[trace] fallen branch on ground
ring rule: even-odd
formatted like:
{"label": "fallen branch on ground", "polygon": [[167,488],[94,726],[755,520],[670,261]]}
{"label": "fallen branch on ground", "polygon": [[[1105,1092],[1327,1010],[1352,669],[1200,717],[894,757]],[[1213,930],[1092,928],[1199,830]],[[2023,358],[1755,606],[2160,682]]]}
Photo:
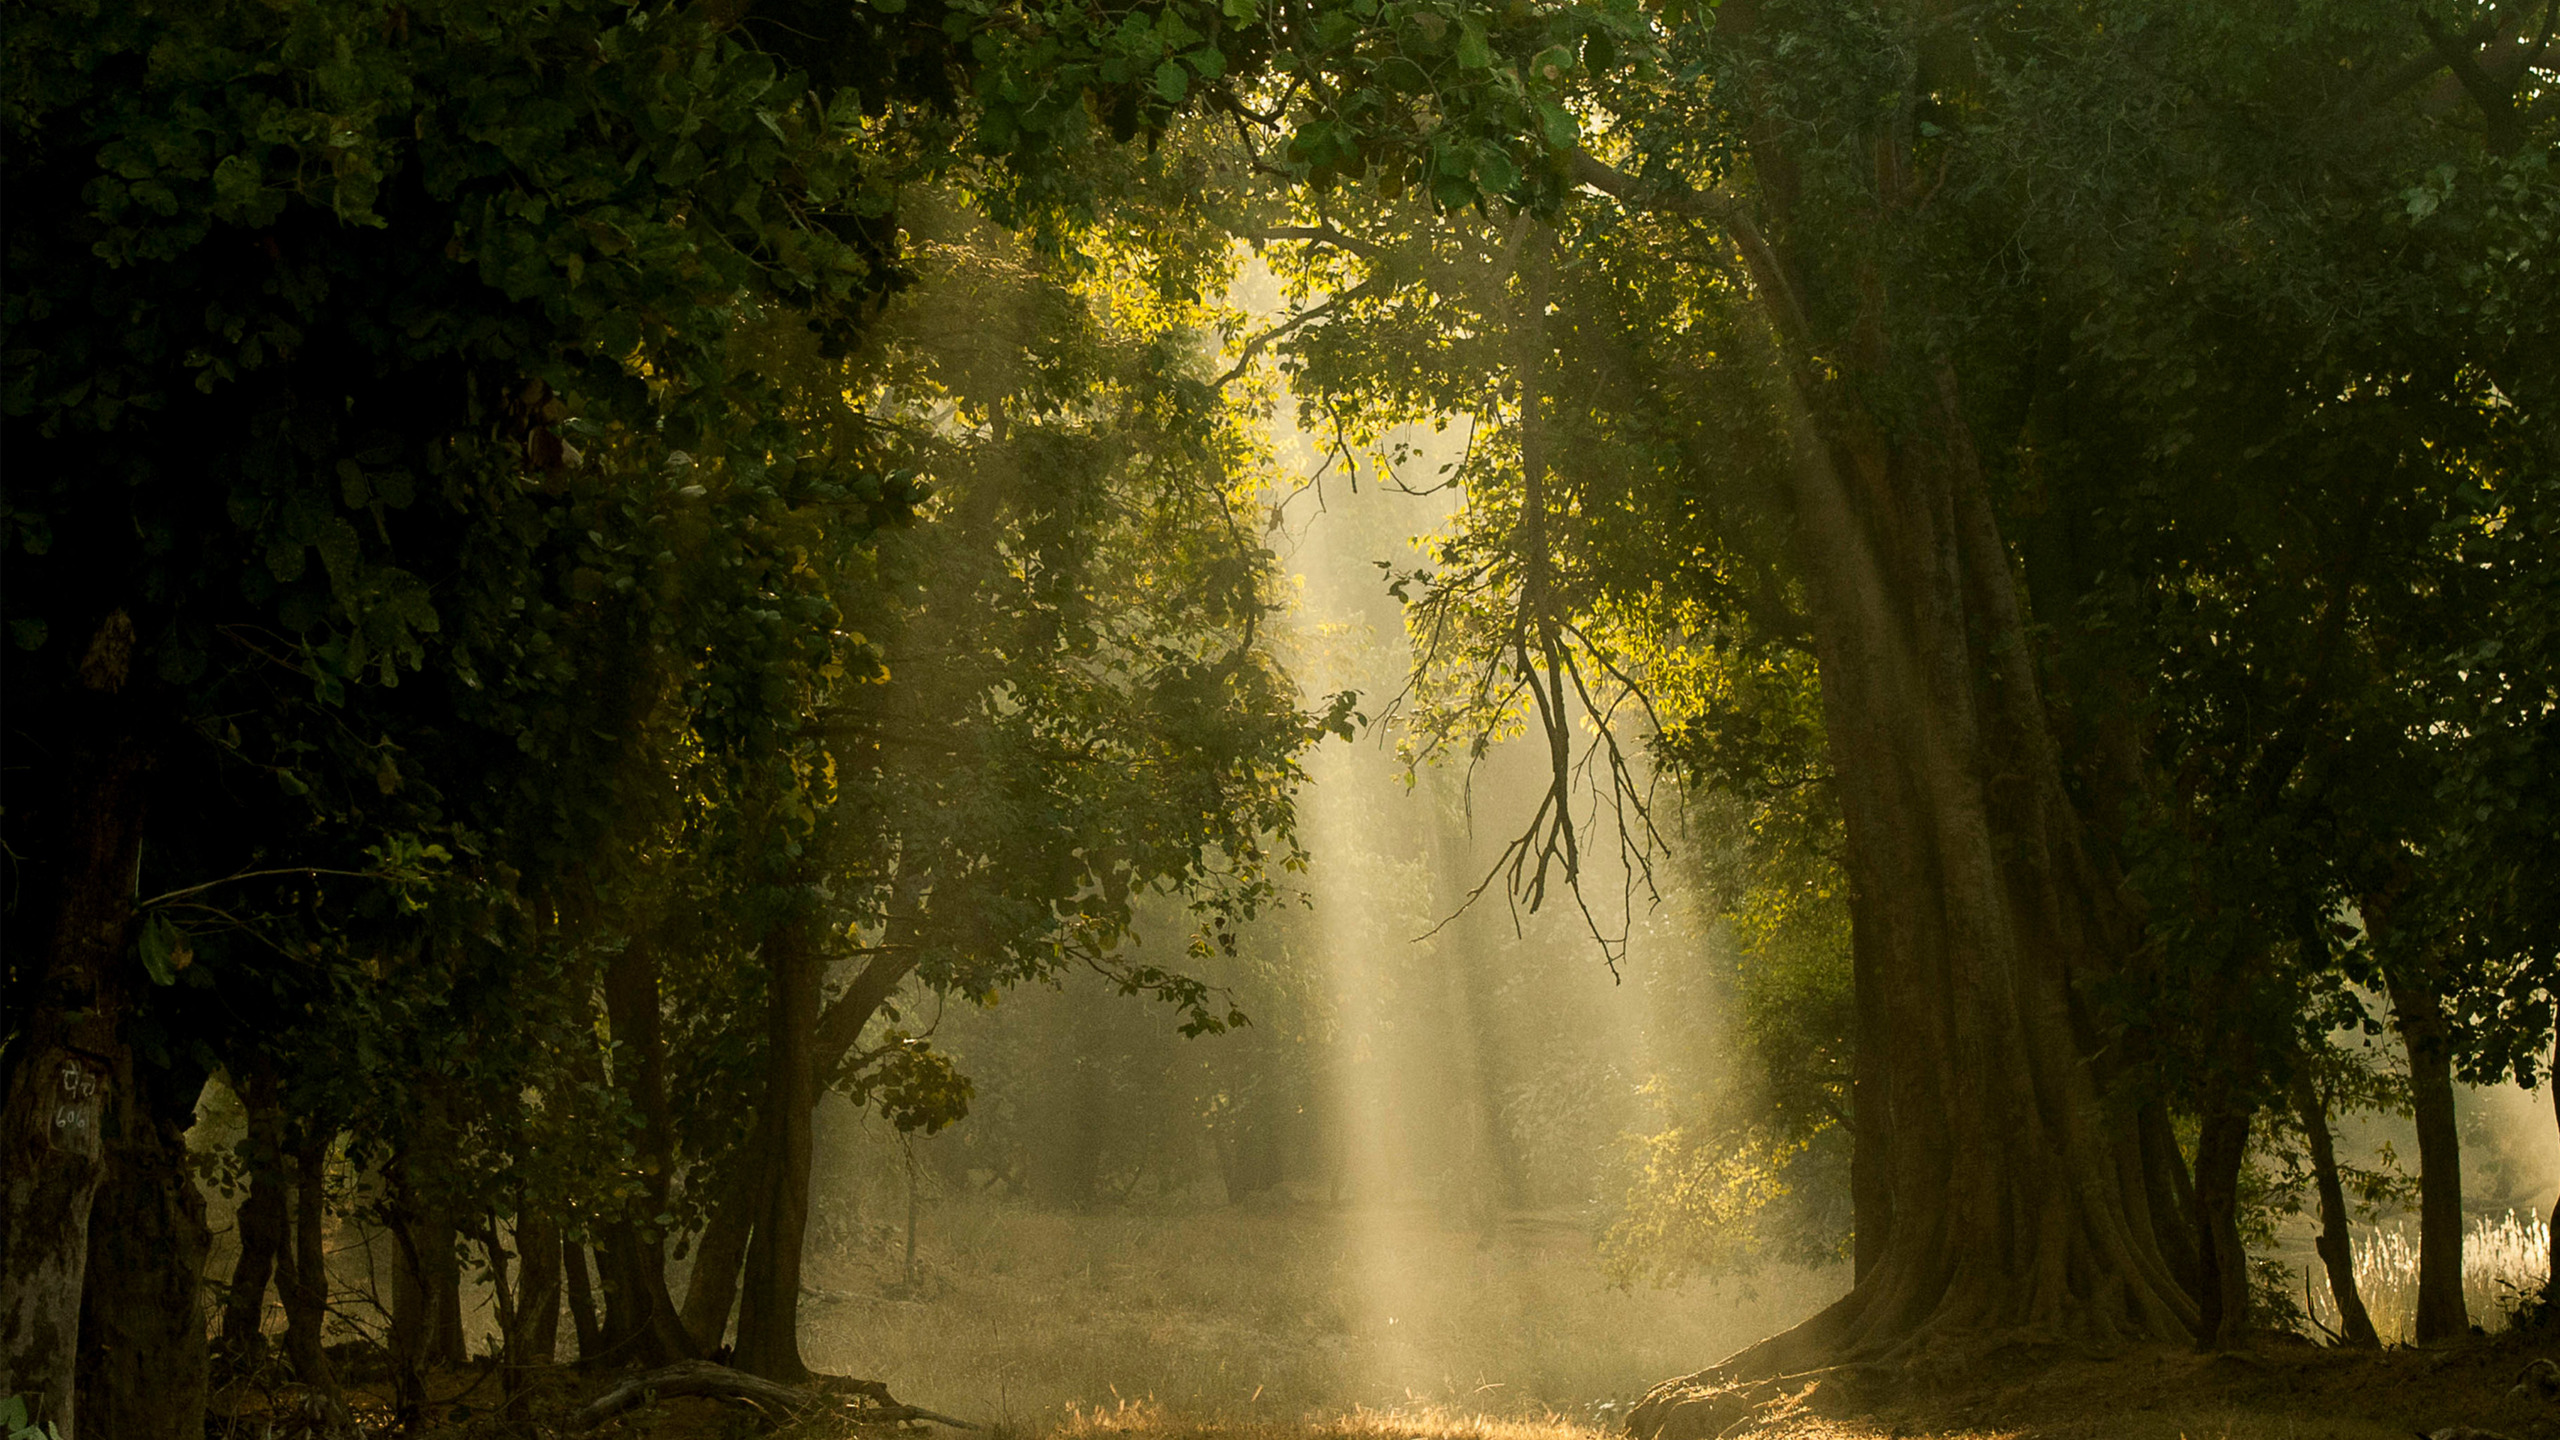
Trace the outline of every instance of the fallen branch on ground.
{"label": "fallen branch on ground", "polygon": [[796,1417],[813,1409],[833,1407],[856,1423],[898,1423],[926,1421],[957,1429],[974,1430],[982,1427],[914,1406],[896,1403],[878,1382],[852,1382],[825,1377],[810,1388],[784,1385],[712,1362],[698,1360],[681,1362],[631,1378],[583,1407],[569,1420],[572,1432],[590,1430],[607,1419],[658,1399],[692,1396],[742,1400]]}

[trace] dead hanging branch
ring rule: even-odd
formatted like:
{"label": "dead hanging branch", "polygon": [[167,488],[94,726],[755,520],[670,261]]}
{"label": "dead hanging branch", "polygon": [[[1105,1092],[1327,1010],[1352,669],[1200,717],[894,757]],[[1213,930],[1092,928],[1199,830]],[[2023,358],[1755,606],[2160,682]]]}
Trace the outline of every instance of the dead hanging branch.
{"label": "dead hanging branch", "polygon": [[[1538,910],[1559,886],[1570,895],[1613,972],[1624,954],[1637,888],[1655,894],[1652,858],[1665,844],[1654,822],[1649,784],[1616,733],[1621,709],[1631,706],[1661,724],[1648,695],[1591,631],[1573,620],[1562,592],[1549,525],[1554,510],[1542,377],[1549,351],[1545,329],[1554,266],[1549,233],[1524,216],[1507,238],[1492,277],[1498,283],[1517,276],[1523,294],[1510,308],[1522,504],[1513,537],[1518,575],[1499,640],[1485,648],[1464,710],[1479,719],[1471,750],[1481,758],[1493,727],[1525,697],[1528,723],[1545,751],[1547,779],[1534,813],[1457,907],[1462,913],[1499,882],[1515,913]],[[1595,796],[1594,822],[1605,807],[1614,825],[1622,876],[1618,928],[1612,933],[1586,894],[1583,837],[1574,809],[1575,794],[1605,776],[1606,794]],[[1498,563],[1441,584],[1416,668],[1428,670],[1457,639],[1450,608],[1460,591],[1499,592]],[[1453,725],[1431,726],[1425,750],[1439,750],[1455,741]],[[1572,728],[1583,719],[1594,728],[1590,742],[1577,757]],[[1453,913],[1425,934],[1435,933],[1456,917]]]}
{"label": "dead hanging branch", "polygon": [[709,1361],[684,1361],[633,1377],[583,1407],[568,1422],[571,1432],[589,1431],[614,1416],[656,1401],[681,1397],[705,1397],[743,1401],[793,1420],[826,1410],[856,1424],[898,1424],[923,1421],[965,1431],[983,1427],[894,1400],[881,1382],[822,1377],[809,1387],[784,1385]]}

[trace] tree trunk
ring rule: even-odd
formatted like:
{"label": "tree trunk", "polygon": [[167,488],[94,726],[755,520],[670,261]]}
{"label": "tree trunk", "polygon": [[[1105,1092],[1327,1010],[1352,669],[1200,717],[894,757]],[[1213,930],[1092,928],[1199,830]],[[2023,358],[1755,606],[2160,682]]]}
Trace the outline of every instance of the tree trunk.
{"label": "tree trunk", "polygon": [[518,1303],[520,1274],[515,1273],[514,1256],[506,1249],[495,1211],[483,1211],[473,1235],[484,1253],[499,1332],[492,1345],[492,1357],[499,1363],[503,1395],[512,1400],[520,1389],[521,1370],[513,1341],[522,1329],[522,1318]]}
{"label": "tree trunk", "polygon": [[[652,951],[633,940],[607,962],[604,988],[615,1051],[614,1082],[632,1098],[642,1120],[638,1160],[652,1215],[666,1213],[674,1162],[673,1122],[666,1091],[665,1060],[658,972]],[[618,1220],[605,1228],[600,1268],[606,1291],[605,1346],[615,1360],[655,1369],[704,1353],[682,1319],[666,1285],[663,1237],[651,1226]]]}
{"label": "tree trunk", "polygon": [[2460,1146],[2454,1098],[2450,1038],[2438,998],[2423,986],[2394,978],[2388,986],[2395,1024],[2407,1052],[2420,1160],[2420,1276],[2414,1338],[2423,1345],[2466,1335],[2470,1326],[2462,1283],[2464,1224],[2460,1168]]}
{"label": "tree trunk", "polygon": [[515,1238],[518,1255],[518,1286],[515,1323],[506,1337],[507,1359],[512,1366],[548,1365],[554,1362],[561,1300],[562,1248],[559,1226],[548,1219],[525,1216],[516,1221]]}
{"label": "tree trunk", "polygon": [[685,1329],[710,1352],[718,1350],[726,1341],[737,1298],[739,1275],[765,1185],[757,1154],[738,1155],[735,1164],[737,1172],[715,1206],[709,1224],[697,1242],[682,1313]]}
{"label": "tree trunk", "polygon": [[294,1197],[292,1235],[279,1285],[287,1320],[285,1347],[297,1378],[319,1396],[334,1425],[341,1433],[352,1428],[324,1345],[330,1287],[325,1242],[326,1206],[326,1166],[332,1135],[315,1127],[308,1128],[293,1147]]}
{"label": "tree trunk", "polygon": [[758,1112],[756,1145],[738,1159],[739,1171],[701,1240],[682,1313],[685,1326],[708,1353],[725,1334],[744,1256],[744,1293],[738,1306],[737,1368],[793,1384],[806,1373],[795,1341],[798,1281],[808,1208],[812,1114],[823,1084],[839,1074],[865,1027],[916,964],[906,921],[893,912],[882,945],[837,999],[820,1012],[818,1002],[824,962],[807,922],[779,927],[769,948],[774,968],[768,1013],[765,1102]]}
{"label": "tree trunk", "polygon": [[411,1403],[423,1404],[423,1372],[428,1347],[429,1307],[427,1291],[420,1278],[424,1265],[421,1240],[415,1226],[404,1216],[396,1216],[390,1228],[393,1248],[392,1296],[387,1346],[397,1404],[405,1415]]}
{"label": "tree trunk", "polygon": [[467,1344],[461,1324],[459,1237],[458,1229],[449,1213],[438,1211],[422,1226],[423,1238],[419,1254],[425,1268],[422,1277],[427,1293],[430,1323],[423,1357],[430,1366],[459,1367],[468,1361]]}
{"label": "tree trunk", "polygon": [[2323,1228],[2314,1245],[2323,1263],[2338,1313],[2343,1344],[2360,1348],[2379,1348],[2379,1337],[2362,1300],[2354,1268],[2350,1219],[2337,1164],[2325,1104],[2314,1079],[2307,1073],[2299,1073],[2294,1084],[2294,1104],[2304,1131],[2312,1163]]}
{"label": "tree trunk", "polygon": [[656,1234],[626,1220],[605,1225],[597,1252],[599,1274],[605,1291],[604,1354],[617,1363],[637,1364],[652,1369],[699,1356],[700,1351],[666,1286],[663,1251]]}
{"label": "tree trunk", "polygon": [[1892,1115],[1887,1096],[1887,1058],[1892,1046],[1890,1023],[1872,941],[1880,933],[1872,919],[1862,925],[1858,917],[1868,908],[1853,894],[1849,901],[1852,917],[1852,968],[1857,1032],[1854,1039],[1850,1101],[1852,1140],[1850,1181],[1853,1223],[1853,1280],[1863,1280],[1887,1252],[1892,1231],[1891,1138]]}
{"label": "tree trunk", "polygon": [[209,1238],[203,1199],[188,1169],[184,1136],[205,1076],[190,1065],[179,1072],[150,1067],[113,1089],[106,1151],[107,1173],[95,1199],[82,1317],[82,1351],[78,1373],[79,1413],[88,1434],[128,1440],[203,1440],[209,1354],[200,1282]]}
{"label": "tree trunk", "polygon": [[393,1284],[392,1347],[395,1372],[422,1376],[429,1368],[459,1366],[467,1360],[460,1322],[460,1266],[456,1251],[457,1231],[449,1216],[432,1207],[417,1207],[396,1224]]}
{"label": "tree trunk", "polygon": [[2251,1118],[2250,1109],[2224,1096],[2203,1115],[2195,1165],[2195,1230],[2204,1282],[2201,1296],[2197,1347],[2206,1352],[2244,1349],[2248,1304],[2247,1257],[2237,1230],[2238,1185],[2246,1154]]}
{"label": "tree trunk", "polygon": [[[2088,852],[2051,733],[2009,552],[1997,528],[1951,367],[1923,353],[1892,354],[1881,276],[1856,269],[1822,313],[1856,315],[1838,342],[1812,334],[1803,296],[1806,271],[1768,243],[1741,207],[1716,196],[1663,196],[1586,159],[1574,177],[1623,198],[1717,222],[1732,236],[1766,317],[1782,381],[1774,396],[1793,451],[1788,493],[1818,664],[1826,736],[1843,815],[1861,994],[1890,1036],[1858,1123],[1889,1122],[1870,1142],[1871,1184],[1857,1187],[1890,1215],[1849,1295],[1812,1319],[1648,1400],[1634,1424],[1650,1432],[1704,1383],[1843,1360],[1900,1357],[1997,1334],[2098,1344],[2191,1338],[2201,1317],[2158,1238],[2183,1217],[2154,1214],[2155,1162],[2141,1143],[2139,1092],[2085,1010],[2085,986],[2129,976],[2141,928],[2118,882]],[[1909,158],[1880,138],[1874,156],[1880,195],[1910,194]],[[1868,410],[1868,394],[1897,396],[1892,411]]]}
{"label": "tree trunk", "polygon": [[2144,1211],[2158,1222],[2151,1225],[2165,1261],[2184,1292],[2200,1304],[2205,1286],[2203,1263],[2193,1226],[2182,1221],[2196,1212],[2191,1176],[2179,1152],[2167,1106],[2156,1100],[2144,1104],[2136,1120],[2135,1161],[2145,1178],[2141,1201]]}
{"label": "tree trunk", "polygon": [[581,1365],[591,1365],[600,1359],[603,1348],[602,1332],[596,1312],[588,1270],[586,1245],[573,1242],[563,1246],[563,1262],[566,1293],[578,1346],[578,1360]]}
{"label": "tree trunk", "polygon": [[[147,757],[131,739],[117,736],[74,758],[64,796],[71,824],[56,884],[51,934],[0,1080],[0,1302],[0,1393],[24,1397],[32,1420],[57,1425],[65,1440],[76,1438],[75,1376],[93,1200],[105,1173],[104,1133],[115,1075],[131,1064],[122,1021],[133,979],[127,954],[134,925],[135,882],[143,836]],[[100,630],[91,660],[121,631],[123,650],[90,686],[105,692],[120,687],[133,629],[119,611]]]}
{"label": "tree trunk", "polygon": [[1827,730],[1847,831],[1846,871],[1859,904],[1861,1001],[1891,1033],[1858,1120],[1871,1134],[1859,1227],[1882,1229],[1849,1296],[1804,1326],[1735,1359],[1746,1369],[1797,1368],[1829,1356],[1884,1356],[1967,1335],[2022,1332],[2097,1343],[2188,1337],[2201,1317],[2158,1240],[2183,1217],[2153,1213],[2155,1178],[2133,1103],[2106,1098],[2111,1085],[2077,987],[2127,967],[2133,924],[2085,851],[2046,726],[2014,585],[1948,379],[1942,376],[1932,439],[1885,440],[1861,414],[1798,412],[1796,510],[1813,612]]}
{"label": "tree trunk", "polygon": [[766,945],[772,968],[769,992],[765,1103],[760,1107],[760,1148],[767,1177],[746,1257],[735,1364],[738,1369],[785,1384],[804,1383],[809,1373],[798,1350],[796,1326],[812,1147],[812,1109],[815,1099],[814,1054],[821,967],[814,917],[799,917],[774,929]]}
{"label": "tree trunk", "polygon": [[[248,1195],[236,1214],[241,1248],[228,1286],[221,1335],[222,1353],[250,1365],[264,1358],[267,1346],[263,1329],[269,1285],[277,1274],[280,1255],[289,1238],[289,1183],[285,1175],[280,1118],[267,1100],[250,1098],[251,1173]],[[262,1093],[254,1081],[250,1088],[252,1097]]]}

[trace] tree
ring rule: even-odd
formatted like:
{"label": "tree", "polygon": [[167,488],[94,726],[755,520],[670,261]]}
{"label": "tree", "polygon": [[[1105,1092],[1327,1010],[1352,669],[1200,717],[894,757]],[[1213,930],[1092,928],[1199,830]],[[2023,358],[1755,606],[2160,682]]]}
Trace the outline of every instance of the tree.
{"label": "tree", "polygon": [[[2258,971],[2339,888],[2304,852],[2321,819],[2250,835],[2207,885],[2176,884],[2160,859],[2231,845],[2234,823],[2300,792],[2303,748],[2379,735],[2315,674],[2301,702],[2214,760],[2216,819],[2173,832],[2161,803],[2194,775],[2165,765],[2163,716],[2142,691],[2177,635],[2092,591],[2190,583],[2113,523],[2172,516],[2171,543],[2225,549],[2192,583],[2218,606],[2270,560],[2273,537],[2216,507],[2280,466],[2304,467],[2268,503],[2316,506],[2398,463],[2388,501],[2407,562],[2446,574],[2436,529],[2472,505],[2469,477],[2517,472],[2401,458],[2471,433],[2477,415],[2540,430],[2486,397],[2481,377],[2540,369],[2516,327],[2393,329],[2454,294],[2505,313],[2511,251],[2446,236],[2417,283],[2386,280],[2365,241],[2375,220],[2413,211],[2430,165],[2478,166],[2462,190],[2509,194],[2508,160],[2398,97],[2448,62],[2398,18],[2346,9],[2296,31],[2166,6],[2014,15],[1977,33],[1925,12],[1725,5],[1709,23],[1669,26],[1653,64],[1591,81],[1611,130],[1553,165],[1632,211],[1626,223],[1562,210],[1553,264],[1536,225],[1433,227],[1366,194],[1335,193],[1295,230],[1340,278],[1299,341],[1308,392],[1401,418],[1471,409],[1500,423],[1475,478],[1500,496],[1436,582],[1484,586],[1481,628],[1460,634],[1496,708],[1522,706],[1562,744],[1576,712],[1608,712],[1622,655],[1587,623],[1618,595],[1577,553],[1576,528],[1661,526],[1690,547],[1625,588],[1705,589],[1720,613],[1800,634],[1820,665],[1824,735],[1845,829],[1864,1084],[1855,1085],[1861,1280],[1839,1307],[1733,1362],[1728,1373],[1836,1358],[1910,1357],[1991,1334],[2235,1341],[2246,1319],[2245,1269],[2228,1216],[2251,1121],[2283,1069],[2257,1042],[2301,1005],[2302,968]],[[2272,641],[2327,584],[2314,548],[2282,557],[2292,599],[2262,585],[2236,613],[2255,641]],[[1522,842],[1527,890],[1578,863],[1560,791]],[[2466,41],[2512,85],[2533,48],[2500,11]],[[2172,1102],[2209,1117],[2207,1153],[2190,1176],[2166,1124]],[[2092,165],[2088,139],[2127,122],[2176,138]],[[1751,579],[1755,507],[1778,527],[1775,590]],[[2364,402],[2423,350],[2421,404]],[[2215,117],[2283,94],[2293,122],[2243,128]],[[1724,419],[1756,407],[1778,453]],[[2253,366],[2263,379],[2219,389],[2196,375]],[[1432,356],[1412,379],[1360,355]],[[1640,491],[1581,463],[1604,446]],[[2240,665],[2247,682],[2290,694],[2291,675]],[[2265,911],[2232,907],[2271,875]],[[2300,342],[2267,364],[2269,333]]]}

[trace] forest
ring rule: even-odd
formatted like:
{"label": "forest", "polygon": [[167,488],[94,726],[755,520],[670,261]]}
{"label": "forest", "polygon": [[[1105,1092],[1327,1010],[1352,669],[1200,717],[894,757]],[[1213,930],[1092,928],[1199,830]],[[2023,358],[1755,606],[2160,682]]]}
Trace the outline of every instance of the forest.
{"label": "forest", "polygon": [[[0,1410],[11,1440],[864,1433],[991,1423],[1008,1437],[2056,1436],[2560,1435],[2560,449],[2560,6],[2542,0],[270,0],[22,0],[0,13]],[[1981,1386],[2140,1366],[2260,1420],[1988,1413]],[[2338,1429],[2270,1428],[2326,1388]]]}

